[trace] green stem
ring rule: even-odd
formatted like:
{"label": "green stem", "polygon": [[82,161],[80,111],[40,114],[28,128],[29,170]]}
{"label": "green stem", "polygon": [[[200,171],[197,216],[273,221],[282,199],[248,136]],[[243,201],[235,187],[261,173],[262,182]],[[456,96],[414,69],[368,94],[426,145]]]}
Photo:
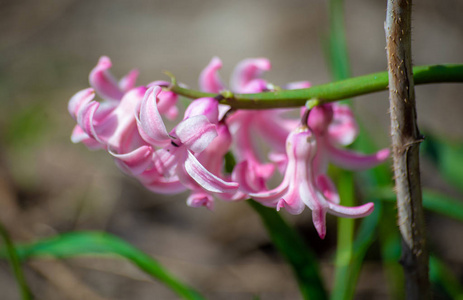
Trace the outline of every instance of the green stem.
{"label": "green stem", "polygon": [[292,227],[288,225],[279,213],[274,209],[266,207],[251,199],[246,201],[259,215],[267,230],[273,243],[278,250],[291,267],[296,276],[303,299],[313,299],[322,300],[327,299],[327,295],[324,286],[318,265],[317,259],[315,255],[297,232]]}
{"label": "green stem", "polygon": [[[317,85],[307,89],[289,90],[283,90],[254,94],[235,94],[223,95],[221,103],[230,105],[234,108],[243,109],[263,109],[278,108],[299,107],[304,105],[308,99],[320,99],[319,104],[337,101],[347,98],[385,90],[388,88],[388,73],[385,71],[356,77],[320,85]],[[413,77],[416,85],[419,84],[463,82],[463,65],[459,64],[445,64],[441,65],[437,65],[417,66],[413,68]],[[204,97],[216,97],[217,95],[184,88],[174,85],[169,89],[178,94],[193,99]]]}
{"label": "green stem", "polygon": [[5,245],[7,256],[9,260],[11,267],[13,270],[21,295],[21,299],[26,300],[34,299],[31,294],[23,274],[18,256],[15,248],[8,233],[1,222],[0,224],[0,235],[1,235]]}

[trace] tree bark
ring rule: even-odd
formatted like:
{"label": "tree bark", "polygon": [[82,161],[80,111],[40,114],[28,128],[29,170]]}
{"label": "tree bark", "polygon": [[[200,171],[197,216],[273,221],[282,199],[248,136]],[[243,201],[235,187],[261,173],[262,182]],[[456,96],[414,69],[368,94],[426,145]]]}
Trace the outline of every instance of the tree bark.
{"label": "tree bark", "polygon": [[428,266],[429,258],[426,245],[425,225],[422,204],[419,161],[419,145],[422,140],[417,124],[417,120],[411,58],[411,0],[388,0],[385,28],[386,33],[388,66],[391,128],[393,158],[398,210],[398,223],[402,237],[402,252],[401,263],[404,269],[406,293],[407,299],[430,299],[430,287],[428,275]]}

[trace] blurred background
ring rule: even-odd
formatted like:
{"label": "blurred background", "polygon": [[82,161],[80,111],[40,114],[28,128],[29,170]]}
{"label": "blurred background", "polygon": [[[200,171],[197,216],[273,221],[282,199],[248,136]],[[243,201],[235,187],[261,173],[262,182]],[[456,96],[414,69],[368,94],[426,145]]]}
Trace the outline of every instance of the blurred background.
{"label": "blurred background", "polygon": [[[185,206],[186,195],[165,197],[148,192],[136,181],[122,174],[104,151],[90,152],[85,146],[72,144],[69,139],[74,123],[67,111],[68,100],[75,92],[88,87],[88,74],[103,54],[113,60],[113,73],[119,78],[134,67],[140,70],[139,84],[166,79],[163,70],[171,71],[179,80],[196,89],[199,73],[215,55],[223,60],[222,78],[227,82],[235,64],[247,57],[268,57],[272,62],[272,70],[264,78],[277,85],[300,80],[309,80],[314,84],[327,83],[330,77],[323,50],[328,33],[327,2],[319,0],[154,1],[94,0],[2,0],[0,7],[0,217],[16,242],[24,242],[75,230],[101,230],[113,233],[153,256],[178,277],[195,287],[210,299],[251,299],[256,295],[264,299],[300,299],[299,290],[290,270],[273,247],[259,219],[245,203],[217,203],[214,212]],[[37,299],[177,299],[172,292],[121,259],[77,258],[63,261],[49,259],[31,261],[25,265],[26,276]],[[463,63],[463,2],[456,0],[442,2],[425,0],[415,3],[413,21],[413,58],[415,64]],[[354,76],[386,70],[384,28],[386,0],[346,0],[346,27],[350,59]],[[456,141],[462,141],[463,85],[440,84],[416,87],[420,130]],[[463,278],[463,242],[456,239],[463,230],[462,223],[432,215],[428,217],[430,243]],[[356,113],[380,149],[389,145],[388,94],[382,92],[360,97],[354,101]],[[290,223],[294,223],[318,254],[325,279],[332,278],[336,232],[335,219],[330,216],[326,240],[319,239],[310,220],[310,214],[307,210],[299,216],[285,215]],[[358,299],[388,299],[388,292],[374,246],[370,251],[357,288]],[[0,299],[19,299],[16,284],[7,262],[0,262]],[[462,199],[460,194],[445,183],[427,162],[423,161],[423,184]]]}

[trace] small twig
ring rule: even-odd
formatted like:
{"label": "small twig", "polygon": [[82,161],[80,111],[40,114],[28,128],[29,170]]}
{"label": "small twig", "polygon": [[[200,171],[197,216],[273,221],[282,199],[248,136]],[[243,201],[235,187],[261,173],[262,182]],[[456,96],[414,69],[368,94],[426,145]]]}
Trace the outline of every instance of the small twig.
{"label": "small twig", "polygon": [[429,258],[426,245],[426,237],[424,217],[422,205],[422,199],[419,162],[419,145],[422,139],[417,124],[414,89],[414,81],[411,64],[411,0],[388,0],[387,9],[387,16],[385,26],[387,46],[391,127],[393,156],[398,208],[398,221],[402,238],[402,254],[401,263],[404,269],[407,299],[430,299],[430,287],[428,275],[428,266]]}

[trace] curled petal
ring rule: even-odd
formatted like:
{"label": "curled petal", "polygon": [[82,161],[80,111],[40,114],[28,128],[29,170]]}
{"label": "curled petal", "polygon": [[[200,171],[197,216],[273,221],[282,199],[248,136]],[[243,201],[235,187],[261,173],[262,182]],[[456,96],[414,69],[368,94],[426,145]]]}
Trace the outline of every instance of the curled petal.
{"label": "curled petal", "polygon": [[264,205],[272,207],[275,207],[286,194],[288,191],[289,186],[287,182],[282,182],[279,186],[274,189],[257,193],[249,193],[250,197]]}
{"label": "curled petal", "polygon": [[90,72],[89,79],[90,84],[100,96],[104,99],[112,101],[118,101],[123,97],[123,92],[119,88],[117,80],[113,76],[109,71],[112,65],[111,61],[107,56],[102,56],[99,61],[96,67]]}
{"label": "curled petal", "polygon": [[81,142],[87,146],[90,150],[104,149],[104,145],[103,145],[94,139],[92,138],[81,129],[79,125],[76,125],[73,130],[71,137],[71,141],[74,143],[78,143]]}
{"label": "curled petal", "polygon": [[156,99],[157,95],[161,92],[161,88],[158,86],[154,87],[150,87],[146,92],[139,109],[139,113],[137,113],[137,121],[139,132],[144,140],[152,145],[162,147],[167,145],[171,143],[171,138],[167,131],[164,123],[157,107],[157,103]]}
{"label": "curled petal", "polygon": [[186,201],[187,205],[191,207],[201,207],[203,206],[210,210],[213,210],[214,204],[214,200],[212,196],[204,192],[198,191],[192,191],[192,192],[189,196]]}
{"label": "curled petal", "polygon": [[73,119],[75,120],[77,119],[77,115],[80,109],[89,103],[94,99],[94,95],[95,95],[94,91],[92,88],[88,88],[77,93],[71,98],[68,104],[68,110]]}
{"label": "curled petal", "polygon": [[296,215],[302,213],[305,207],[305,203],[301,200],[301,196],[297,188],[298,187],[291,187],[286,194],[287,195],[284,195],[282,199],[280,199],[276,207],[278,211],[282,208],[284,207],[289,213]]}
{"label": "curled petal", "polygon": [[326,212],[324,209],[320,208],[314,208],[316,209],[312,209],[312,220],[317,231],[317,232],[322,240],[326,235]]}
{"label": "curled petal", "polygon": [[199,153],[205,149],[212,141],[217,135],[216,125],[212,124],[208,120],[205,115],[198,115],[187,119],[178,124],[175,130],[175,132],[180,140],[187,148],[196,153]]}
{"label": "curled petal", "polygon": [[171,177],[175,176],[175,170],[179,162],[183,162],[185,154],[184,155],[185,149],[182,147],[178,147],[171,144],[163,148],[158,150],[153,153],[153,160],[155,168],[159,174],[165,177]]}
{"label": "curled petal", "polygon": [[214,124],[218,124],[218,113],[219,115],[218,106],[218,101],[213,98],[199,98],[190,103],[185,112],[184,116],[184,120],[190,118],[194,116],[202,115],[206,116],[209,121]]}
{"label": "curled petal", "polygon": [[269,85],[266,80],[262,79],[256,79],[252,80],[247,84],[242,87],[241,86],[240,93],[246,94],[247,93],[259,93],[269,89]]}
{"label": "curled petal", "polygon": [[169,177],[165,177],[159,174],[155,168],[145,171],[137,177],[144,186],[149,190],[156,193],[169,194],[176,194],[182,192],[186,190],[185,186],[180,182],[177,176]]}
{"label": "curled petal", "polygon": [[236,67],[231,75],[230,86],[233,91],[237,93],[242,93],[242,91],[251,81],[260,77],[264,71],[267,71],[271,69],[271,64],[269,60],[264,58],[256,58],[252,59],[247,59],[240,62]]}
{"label": "curled petal", "polygon": [[224,86],[220,77],[218,73],[222,66],[222,61],[217,57],[213,57],[208,65],[201,73],[199,79],[199,86],[201,91],[212,93],[218,93],[224,90]]}
{"label": "curled petal", "polygon": [[118,166],[125,172],[131,175],[139,175],[153,164],[152,159],[152,155],[153,149],[149,146],[144,145],[128,153],[120,154],[115,153],[110,150],[109,149],[109,153],[116,158],[115,160]]}
{"label": "curled petal", "polygon": [[[160,114],[166,116],[170,121],[176,118],[178,114],[178,109],[176,105],[178,101],[178,95],[171,91],[167,90],[162,90],[157,96],[157,108]],[[166,87],[170,86],[170,83],[166,81],[155,81],[149,84],[148,83],[148,88],[157,86]]]}
{"label": "curled petal", "polygon": [[218,193],[230,193],[237,190],[239,185],[235,182],[227,182],[209,172],[204,166],[203,167],[192,153],[188,151],[186,160],[184,164],[184,168],[187,174],[199,184],[203,188],[208,191]]}
{"label": "curled petal", "polygon": [[318,188],[325,197],[325,198],[333,203],[338,204],[340,203],[340,198],[336,188],[334,184],[330,178],[326,175],[322,174],[317,177],[316,182]]}
{"label": "curled petal", "polygon": [[139,75],[139,71],[137,69],[133,69],[135,70],[132,70],[125,76],[119,81],[118,86],[120,90],[124,92],[124,93],[129,91],[130,90],[135,87],[135,84],[137,79]]}
{"label": "curled petal", "polygon": [[336,144],[341,145],[349,145],[354,141],[357,136],[359,131],[357,123],[353,114],[352,110],[346,105],[333,104],[333,120],[328,128],[329,135],[329,139]]}
{"label": "curled petal", "polygon": [[335,164],[343,168],[351,170],[363,170],[371,168],[387,160],[390,154],[390,150],[386,148],[381,150],[376,153],[371,155],[367,155],[352,151],[351,150],[341,149],[335,147],[329,143],[326,143],[326,150],[328,153],[331,161]]}
{"label": "curled petal", "polygon": [[274,171],[274,164],[261,164],[255,161],[251,160],[245,160],[235,165],[233,170],[232,179],[240,184],[240,190],[246,193],[258,193],[266,190],[266,182],[272,175]]}
{"label": "curled petal", "polygon": [[159,112],[159,113],[164,115],[170,120],[172,120],[176,118],[178,114],[178,109],[176,105],[178,101],[178,95],[170,91],[164,90],[162,90],[159,95],[158,97],[159,101],[157,104]]}
{"label": "curled petal", "polygon": [[374,204],[371,202],[365,204],[360,206],[352,207],[348,207],[339,205],[331,202],[326,202],[328,203],[328,207],[327,208],[329,213],[340,217],[351,218],[358,218],[367,216],[373,212],[374,208]]}
{"label": "curled petal", "polygon": [[79,112],[77,116],[77,122],[78,124],[85,133],[96,140],[101,143],[104,143],[98,137],[98,135],[94,127],[93,120],[94,122],[94,115],[98,108],[100,104],[101,103],[95,102],[90,102],[79,110]]}

